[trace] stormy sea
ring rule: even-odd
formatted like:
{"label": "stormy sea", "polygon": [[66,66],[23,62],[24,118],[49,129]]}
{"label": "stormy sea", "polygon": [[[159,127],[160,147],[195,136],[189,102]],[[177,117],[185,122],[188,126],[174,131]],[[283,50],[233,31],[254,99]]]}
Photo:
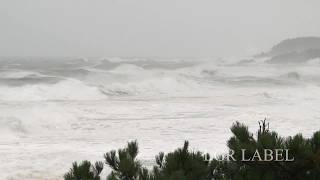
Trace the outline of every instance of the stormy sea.
{"label": "stormy sea", "polygon": [[227,150],[226,142],[231,135],[230,126],[236,121],[245,122],[253,132],[257,129],[259,120],[266,118],[270,124],[270,128],[285,136],[300,133],[308,137],[320,128],[320,58],[315,58],[303,63],[270,63],[267,58],[259,56],[246,59],[202,58],[128,58],[124,57],[100,58],[78,58],[68,57],[62,58],[4,57],[0,59],[0,163],[0,175],[0,179],[44,179],[49,180],[60,179],[73,161],[87,160],[100,160],[105,152],[125,145],[128,141],[138,139],[140,150],[139,158],[146,164],[152,164],[155,155],[160,151],[168,152],[182,145],[185,140],[189,140],[192,147],[212,153],[221,153]]}

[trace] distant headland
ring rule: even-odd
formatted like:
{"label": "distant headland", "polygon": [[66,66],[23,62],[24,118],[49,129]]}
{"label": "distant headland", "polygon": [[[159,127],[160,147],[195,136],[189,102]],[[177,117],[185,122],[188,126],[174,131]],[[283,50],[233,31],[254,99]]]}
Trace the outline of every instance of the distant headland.
{"label": "distant headland", "polygon": [[313,59],[320,58],[320,37],[296,37],[298,38],[286,39],[284,40],[272,47],[270,51],[262,53],[258,55],[255,56],[257,57],[269,57],[269,59],[265,62],[272,63],[301,63],[306,62]]}

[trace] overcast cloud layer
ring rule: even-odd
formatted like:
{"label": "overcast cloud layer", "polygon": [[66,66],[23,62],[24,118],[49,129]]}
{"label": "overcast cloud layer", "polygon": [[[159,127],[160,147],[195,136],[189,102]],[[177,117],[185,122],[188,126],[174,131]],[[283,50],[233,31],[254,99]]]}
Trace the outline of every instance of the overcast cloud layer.
{"label": "overcast cloud layer", "polygon": [[320,36],[320,0],[266,0],[262,1],[254,0],[159,0],[18,0],[0,0],[0,56],[162,56],[166,57],[179,56],[197,56],[201,57],[214,56],[244,56],[267,49],[282,39],[300,36]]}

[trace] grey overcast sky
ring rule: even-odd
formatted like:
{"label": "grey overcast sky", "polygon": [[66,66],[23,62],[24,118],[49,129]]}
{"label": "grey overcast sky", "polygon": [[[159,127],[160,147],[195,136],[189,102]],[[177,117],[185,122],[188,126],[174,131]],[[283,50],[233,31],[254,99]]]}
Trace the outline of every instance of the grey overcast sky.
{"label": "grey overcast sky", "polygon": [[320,0],[315,0],[0,0],[0,56],[162,56],[166,57],[177,56],[207,57],[212,56],[242,56],[268,49],[273,45],[283,39],[301,36],[320,36]]}

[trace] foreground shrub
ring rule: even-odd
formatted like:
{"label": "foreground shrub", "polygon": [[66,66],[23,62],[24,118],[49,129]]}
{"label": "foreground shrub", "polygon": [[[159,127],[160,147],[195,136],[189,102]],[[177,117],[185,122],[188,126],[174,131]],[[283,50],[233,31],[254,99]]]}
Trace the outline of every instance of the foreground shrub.
{"label": "foreground shrub", "polygon": [[88,161],[84,161],[78,165],[77,162],[74,162],[72,167],[69,172],[64,175],[64,179],[67,180],[100,180],[100,175],[103,169],[103,163],[101,162],[96,162],[94,166]]}
{"label": "foreground shrub", "polygon": [[[301,134],[285,138],[279,136],[278,133],[269,130],[269,124],[267,124],[265,120],[259,122],[259,128],[255,139],[253,134],[248,131],[248,127],[238,122],[233,125],[231,129],[233,135],[228,142],[228,148],[234,152],[234,157],[236,161],[229,161],[220,167],[223,174],[230,179],[246,179],[250,180],[261,179],[281,179],[283,180],[288,179],[292,180],[297,179],[320,179],[320,150],[319,145],[320,133],[316,132],[310,139],[303,138]],[[272,150],[271,161],[260,160],[259,158],[253,159],[252,158],[257,152],[264,157],[266,149]],[[287,158],[287,161],[277,161],[276,149],[289,149],[288,153],[282,152],[281,156]],[[246,149],[245,159],[252,159],[252,161],[244,161],[243,154],[243,149]],[[293,157],[294,161],[290,161]]]}
{"label": "foreground shrub", "polygon": [[[278,133],[269,130],[269,125],[265,120],[259,122],[259,129],[255,135],[248,131],[248,127],[238,122],[234,123],[231,129],[233,135],[227,142],[229,150],[232,155],[232,159],[228,158],[224,155],[210,159],[209,154],[204,154],[199,151],[190,151],[188,141],[185,141],[183,147],[177,149],[167,154],[160,152],[155,158],[155,166],[149,169],[142,166],[141,162],[136,159],[139,151],[137,141],[129,142],[125,148],[116,151],[112,150],[104,155],[105,162],[112,170],[106,180],[214,180],[296,180],[315,180],[320,179],[320,132],[315,132],[311,138],[305,138],[300,134],[290,137],[285,138],[278,135]],[[84,161],[79,166],[74,162],[73,167],[65,176],[65,180],[99,180],[103,165],[100,161],[93,167],[89,161]],[[277,149],[288,149],[289,151],[280,153],[281,156],[286,156],[287,161],[275,161],[280,156],[276,154]],[[271,161],[261,159],[265,154],[266,149],[270,150],[268,156]],[[289,161],[292,157],[295,161]],[[245,155],[242,151],[245,150]]]}
{"label": "foreground shrub", "polygon": [[141,163],[137,160],[136,161],[136,157],[138,154],[138,145],[136,141],[134,141],[128,143],[126,148],[122,149],[120,149],[116,152],[117,151],[113,150],[109,152],[104,155],[105,161],[105,162],[112,170],[111,174],[106,178],[109,180],[132,180],[137,179],[139,171],[140,171],[141,167]]}
{"label": "foreground shrub", "polygon": [[156,155],[156,160],[157,166],[154,166],[152,172],[151,179],[162,180],[173,180],[178,179],[191,180],[196,179],[201,180],[210,179],[211,175],[211,170],[208,165],[209,163],[204,159],[207,158],[204,154],[198,151],[194,152],[188,149],[189,145],[188,141],[185,141],[183,148],[179,148],[173,152],[167,154],[161,153],[157,156]]}

